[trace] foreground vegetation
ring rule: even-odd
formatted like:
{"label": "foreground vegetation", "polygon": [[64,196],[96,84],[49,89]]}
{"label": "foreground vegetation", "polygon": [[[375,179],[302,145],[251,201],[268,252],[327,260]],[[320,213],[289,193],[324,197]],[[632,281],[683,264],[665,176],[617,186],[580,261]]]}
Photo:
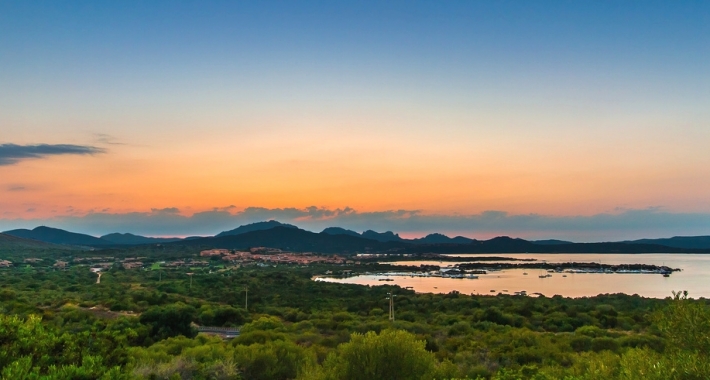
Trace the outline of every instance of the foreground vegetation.
{"label": "foreground vegetation", "polygon": [[[340,267],[249,267],[227,270],[217,265],[195,271],[191,282],[185,270],[124,270],[117,266],[103,274],[100,285],[87,267],[74,267],[64,271],[30,266],[0,270],[0,377],[7,379],[453,379],[705,379],[710,378],[710,309],[705,300],[692,300],[682,293],[663,301],[619,294],[577,299],[511,296],[485,296],[417,294],[394,286],[367,287],[311,281],[312,276],[325,270],[339,271]],[[240,337],[229,340],[197,333],[196,326],[242,326]],[[389,321],[387,292],[395,294],[396,321]],[[248,288],[248,310],[244,306]]]}

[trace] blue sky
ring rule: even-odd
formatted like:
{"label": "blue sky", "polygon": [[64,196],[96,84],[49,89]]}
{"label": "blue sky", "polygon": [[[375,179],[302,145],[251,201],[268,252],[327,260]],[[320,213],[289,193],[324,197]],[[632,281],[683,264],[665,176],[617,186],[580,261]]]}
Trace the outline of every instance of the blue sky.
{"label": "blue sky", "polygon": [[[234,204],[233,217],[255,206],[269,210],[319,208],[331,210],[351,208],[367,214],[411,209],[429,216],[481,215],[491,209],[513,214],[565,218],[614,214],[621,210],[661,210],[659,215],[710,215],[710,78],[710,3],[703,1],[671,1],[309,2],[56,2],[14,1],[0,4],[0,225],[50,224],[103,212],[117,215],[149,214],[151,209],[178,208],[182,218]],[[576,232],[563,232],[565,236],[603,236],[601,227],[581,226]],[[710,231],[708,223],[690,216],[685,231]],[[651,230],[637,223],[633,235],[677,232],[671,227]],[[452,232],[476,232],[469,220],[445,227]],[[489,233],[527,233],[512,221]],[[30,152],[42,145],[44,154],[16,157],[17,152]],[[381,224],[415,232],[411,224],[398,225],[392,221]],[[540,237],[562,237],[550,226]]]}

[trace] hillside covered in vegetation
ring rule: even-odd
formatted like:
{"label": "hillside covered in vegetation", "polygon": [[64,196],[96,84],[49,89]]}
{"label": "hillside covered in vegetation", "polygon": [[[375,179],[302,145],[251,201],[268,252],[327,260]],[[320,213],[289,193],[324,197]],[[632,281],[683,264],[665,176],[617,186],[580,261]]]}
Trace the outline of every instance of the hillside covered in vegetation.
{"label": "hillside covered in vegetation", "polygon": [[[617,294],[582,298],[508,296],[471,296],[463,294],[420,294],[390,285],[371,287],[311,281],[314,275],[326,271],[343,272],[343,265],[314,264],[310,266],[282,265],[226,266],[218,260],[208,260],[206,266],[168,268],[160,264],[166,257],[188,260],[198,253],[183,249],[165,251],[159,246],[129,250],[71,251],[71,265],[60,267],[53,265],[57,255],[68,255],[65,251],[30,252],[35,260],[19,263],[23,256],[16,252],[13,257],[19,264],[0,269],[0,370],[3,379],[394,379],[706,379],[710,374],[710,309],[706,300],[691,300],[681,293],[663,300]],[[198,332],[200,327],[240,327],[240,336],[230,339]],[[83,259],[89,255],[109,257],[99,282]],[[125,269],[118,260],[129,255],[156,261],[147,269]],[[393,294],[394,320],[389,319],[389,293]],[[362,270],[367,268],[350,265],[347,270]]]}

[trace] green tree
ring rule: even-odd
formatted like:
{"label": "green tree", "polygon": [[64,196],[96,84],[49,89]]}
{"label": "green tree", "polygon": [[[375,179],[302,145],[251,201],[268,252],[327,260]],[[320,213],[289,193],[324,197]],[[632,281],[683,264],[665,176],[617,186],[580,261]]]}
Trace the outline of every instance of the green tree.
{"label": "green tree", "polygon": [[124,377],[118,367],[109,368],[105,365],[103,357],[99,355],[90,355],[82,346],[82,342],[87,336],[61,333],[54,327],[42,324],[41,319],[36,316],[30,316],[27,320],[23,320],[16,316],[0,316],[0,379],[5,380],[30,380],[41,379],[45,380],[64,379],[119,379]]}
{"label": "green tree", "polygon": [[299,369],[312,360],[304,349],[291,342],[283,341],[272,341],[264,344],[254,344],[247,346],[237,345],[235,348],[235,361],[243,377],[247,379],[260,380],[280,380],[293,379],[297,376]]}
{"label": "green tree", "polygon": [[142,314],[140,318],[140,322],[150,326],[151,330],[150,334],[154,340],[159,340],[175,336],[182,335],[188,337],[195,337],[196,331],[191,327],[191,323],[196,313],[195,309],[191,306],[180,303],[175,304],[163,307],[152,307]]}
{"label": "green tree", "polygon": [[425,350],[425,341],[416,339],[414,335],[405,331],[397,330],[384,330],[379,335],[374,332],[364,334],[352,333],[350,342],[339,345],[334,354],[329,355],[324,364],[324,377],[328,379],[351,380],[387,379],[391,380],[426,378],[433,375],[436,368],[436,361],[433,354]]}

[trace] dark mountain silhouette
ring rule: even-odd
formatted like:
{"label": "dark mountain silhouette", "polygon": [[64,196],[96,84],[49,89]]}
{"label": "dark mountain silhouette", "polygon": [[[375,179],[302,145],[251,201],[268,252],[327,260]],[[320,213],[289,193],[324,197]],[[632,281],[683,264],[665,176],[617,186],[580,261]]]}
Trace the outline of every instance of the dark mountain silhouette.
{"label": "dark mountain silhouette", "polygon": [[484,241],[474,240],[465,244],[439,243],[416,243],[404,240],[383,242],[358,236],[343,234],[315,233],[299,229],[280,226],[271,229],[254,231],[236,235],[202,238],[169,243],[190,246],[202,249],[214,248],[241,249],[262,246],[298,252],[308,252],[348,254],[369,252],[376,253],[496,253],[699,253],[703,252],[710,253],[710,249],[704,251],[683,249],[650,244],[604,243],[576,243],[551,245],[537,244],[521,239],[506,237],[499,237]]}
{"label": "dark mountain silhouette", "polygon": [[507,236],[501,236],[489,240],[483,241],[474,240],[470,245],[479,252],[484,252],[488,250],[495,251],[498,253],[521,253],[530,252],[535,249],[536,245],[523,239],[515,238],[511,238]]}
{"label": "dark mountain silhouette", "polygon": [[670,247],[654,244],[605,243],[576,243],[547,245],[543,244],[536,244],[525,240],[503,236],[484,241],[475,240],[469,244],[449,244],[427,245],[421,244],[408,248],[406,252],[419,253],[425,253],[429,252],[436,253],[611,253],[710,253],[710,249],[698,250]]}
{"label": "dark mountain silhouette", "polygon": [[179,238],[160,238],[146,237],[129,233],[112,233],[100,237],[100,239],[107,241],[110,243],[121,245],[135,245],[148,244],[165,243],[177,241],[182,240]]}
{"label": "dark mountain silhouette", "polygon": [[326,233],[315,233],[292,227],[280,226],[265,230],[258,230],[235,235],[226,235],[168,243],[172,245],[177,244],[205,248],[246,249],[248,248],[262,246],[300,252],[341,253],[345,254],[359,252],[382,252],[390,250],[404,248],[406,244],[395,242],[382,242],[349,235],[333,235]]}
{"label": "dark mountain silhouette", "polygon": [[400,242],[405,241],[399,235],[389,231],[383,233],[379,233],[372,230],[368,230],[363,232],[361,236],[366,239],[370,239],[382,242]]}
{"label": "dark mountain silhouette", "polygon": [[442,234],[438,233],[433,233],[421,238],[408,240],[415,243],[434,244],[470,244],[475,240],[465,237],[459,236],[452,238]]}
{"label": "dark mountain silhouette", "polygon": [[569,244],[573,244],[573,242],[560,240],[552,239],[548,239],[546,240],[538,240],[532,241],[532,243],[544,245],[552,245]]}
{"label": "dark mountain silhouette", "polygon": [[347,235],[360,237],[362,236],[358,233],[354,231],[338,227],[329,227],[324,229],[321,233],[323,233],[333,235]]}
{"label": "dark mountain silhouette", "polygon": [[631,241],[627,241],[626,243],[635,244],[658,244],[676,248],[695,249],[710,249],[710,236],[678,236],[670,238],[650,239],[643,239]]}
{"label": "dark mountain silhouette", "polygon": [[[258,246],[263,246],[301,252],[308,251],[323,253],[341,253],[345,254],[359,252],[400,253],[710,253],[710,247],[704,244],[710,237],[678,237],[667,239],[647,239],[631,242],[573,243],[555,240],[545,240],[535,242],[503,236],[488,240],[476,240],[460,237],[450,238],[442,234],[431,234],[423,238],[409,240],[403,239],[393,232],[380,233],[369,230],[360,235],[352,231],[336,227],[328,228],[320,233],[309,232],[290,225],[274,221],[269,221],[242,226],[234,230],[224,232],[214,237],[192,237],[168,243],[169,239],[151,238],[129,234],[109,234],[103,238],[42,226],[32,230],[20,229],[5,232],[0,241],[9,244],[11,239],[16,239],[13,244],[41,244],[46,243],[76,246],[86,246],[102,248],[130,245],[164,243],[209,248],[243,249]],[[677,246],[668,246],[655,243],[669,241]]]}
{"label": "dark mountain silhouette", "polygon": [[542,245],[534,244],[538,247],[543,248],[537,253],[710,253],[710,249],[698,250],[670,247],[657,244],[632,244],[620,242],[609,242],[607,243],[578,243],[551,245]]}
{"label": "dark mountain silhouette", "polygon": [[281,223],[274,220],[269,220],[271,221],[258,222],[241,226],[235,229],[227,231],[224,231],[216,235],[215,237],[232,236],[254,231],[266,230],[271,229],[275,227],[283,227],[295,229],[299,229],[296,226],[288,224]]}
{"label": "dark mountain silhouette", "polygon": [[6,234],[22,238],[57,244],[83,246],[103,246],[112,245],[112,243],[89,235],[70,232],[63,230],[44,226],[40,226],[32,230],[23,229],[19,229],[3,232]]}
{"label": "dark mountain silhouette", "polygon": [[4,251],[8,250],[25,249],[67,249],[67,247],[35,240],[27,239],[7,234],[0,233],[0,250]]}
{"label": "dark mountain silhouette", "polygon": [[346,235],[366,238],[383,242],[394,241],[429,244],[466,244],[471,242],[474,240],[459,236],[451,238],[445,235],[437,233],[430,234],[425,237],[416,239],[403,239],[396,234],[390,231],[380,233],[370,230],[368,230],[360,234],[354,231],[338,227],[328,227],[321,232],[333,235]]}

